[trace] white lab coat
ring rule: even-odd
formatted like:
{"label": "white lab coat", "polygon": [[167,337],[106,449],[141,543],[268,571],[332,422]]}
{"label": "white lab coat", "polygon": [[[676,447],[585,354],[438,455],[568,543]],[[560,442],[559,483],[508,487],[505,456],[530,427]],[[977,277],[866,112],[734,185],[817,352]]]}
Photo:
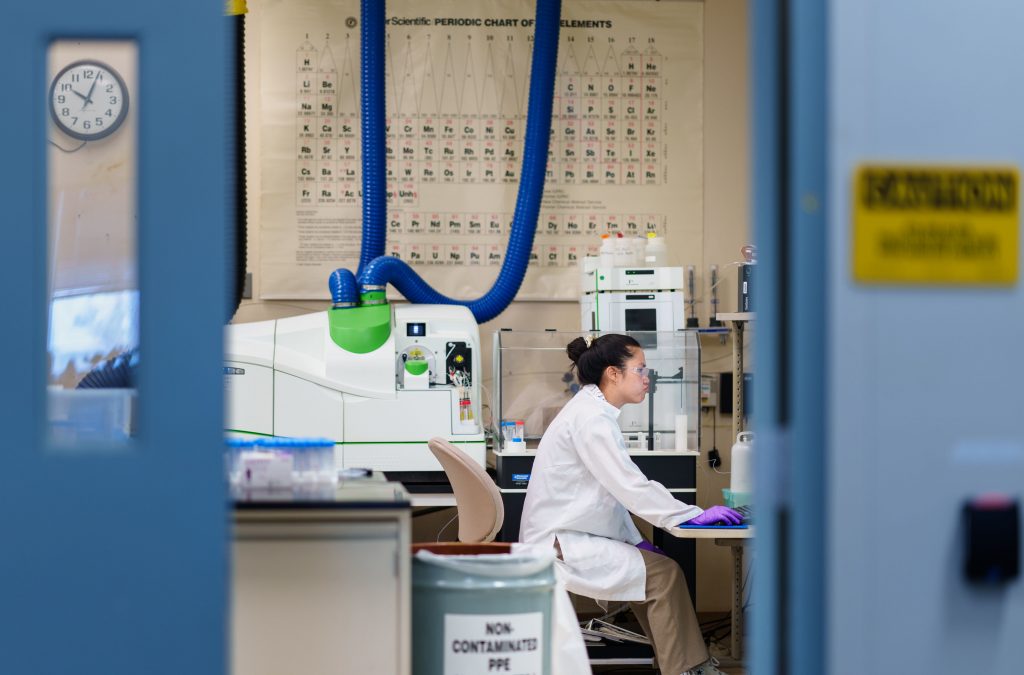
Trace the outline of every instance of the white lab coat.
{"label": "white lab coat", "polygon": [[557,537],[563,560],[556,561],[556,570],[569,591],[599,600],[644,601],[646,570],[641,553],[635,545],[643,540],[630,516],[631,512],[660,528],[669,529],[700,514],[703,510],[676,500],[664,486],[645,477],[628,455],[617,420],[620,410],[608,403],[596,385],[586,385],[562,409],[545,432],[538,449],[526,495],[520,530],[520,541],[553,546]]}

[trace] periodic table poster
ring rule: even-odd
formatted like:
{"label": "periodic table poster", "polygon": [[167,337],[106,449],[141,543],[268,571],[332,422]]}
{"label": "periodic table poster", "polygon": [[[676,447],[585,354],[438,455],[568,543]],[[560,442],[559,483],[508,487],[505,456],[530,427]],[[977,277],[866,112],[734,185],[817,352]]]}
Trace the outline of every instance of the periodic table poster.
{"label": "periodic table poster", "polygon": [[[703,7],[701,2],[564,0],[544,197],[528,271],[517,300],[577,300],[580,258],[597,252],[603,232],[636,236],[651,230],[668,239],[672,264],[698,263],[702,244]],[[533,37],[534,3],[520,0],[391,0],[387,6],[386,80],[388,213],[386,254],[404,259],[439,292],[468,301],[485,293],[499,273],[510,233],[523,154]],[[361,235],[360,36],[359,0],[251,0],[247,34],[258,40],[258,60],[246,63],[246,78],[258,78],[260,202],[256,205],[260,242],[260,286],[262,299],[327,299],[327,276],[337,267],[357,268]]]}

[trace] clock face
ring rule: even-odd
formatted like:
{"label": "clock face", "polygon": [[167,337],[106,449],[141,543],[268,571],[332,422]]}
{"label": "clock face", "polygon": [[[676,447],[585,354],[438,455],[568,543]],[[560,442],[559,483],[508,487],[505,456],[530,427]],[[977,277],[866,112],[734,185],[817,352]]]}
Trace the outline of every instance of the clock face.
{"label": "clock face", "polygon": [[59,128],[71,137],[85,141],[97,140],[112,134],[122,124],[128,113],[128,90],[121,76],[109,66],[93,60],[83,60],[68,65],[57,74],[50,87],[50,115]]}

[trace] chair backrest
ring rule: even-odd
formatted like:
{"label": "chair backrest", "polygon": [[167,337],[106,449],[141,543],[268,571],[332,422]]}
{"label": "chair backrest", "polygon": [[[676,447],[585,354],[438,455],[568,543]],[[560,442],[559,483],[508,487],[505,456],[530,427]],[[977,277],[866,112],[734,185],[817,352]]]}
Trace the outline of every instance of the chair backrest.
{"label": "chair backrest", "polygon": [[454,492],[459,522],[458,541],[469,543],[488,542],[492,541],[502,526],[504,515],[504,508],[500,493],[495,483],[482,467],[464,452],[443,438],[436,437],[428,440],[428,447],[443,467]]}

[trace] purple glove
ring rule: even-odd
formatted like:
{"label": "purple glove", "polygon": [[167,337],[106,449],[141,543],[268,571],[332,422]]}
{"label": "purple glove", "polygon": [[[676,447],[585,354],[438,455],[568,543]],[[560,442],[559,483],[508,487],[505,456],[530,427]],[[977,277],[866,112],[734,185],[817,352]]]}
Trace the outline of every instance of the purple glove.
{"label": "purple glove", "polygon": [[713,525],[720,522],[726,525],[736,525],[741,524],[743,517],[740,513],[730,508],[718,504],[707,509],[701,514],[685,522],[685,524],[692,525]]}
{"label": "purple glove", "polygon": [[665,551],[645,540],[635,545],[638,549],[645,550],[662,555],[668,555]]}

